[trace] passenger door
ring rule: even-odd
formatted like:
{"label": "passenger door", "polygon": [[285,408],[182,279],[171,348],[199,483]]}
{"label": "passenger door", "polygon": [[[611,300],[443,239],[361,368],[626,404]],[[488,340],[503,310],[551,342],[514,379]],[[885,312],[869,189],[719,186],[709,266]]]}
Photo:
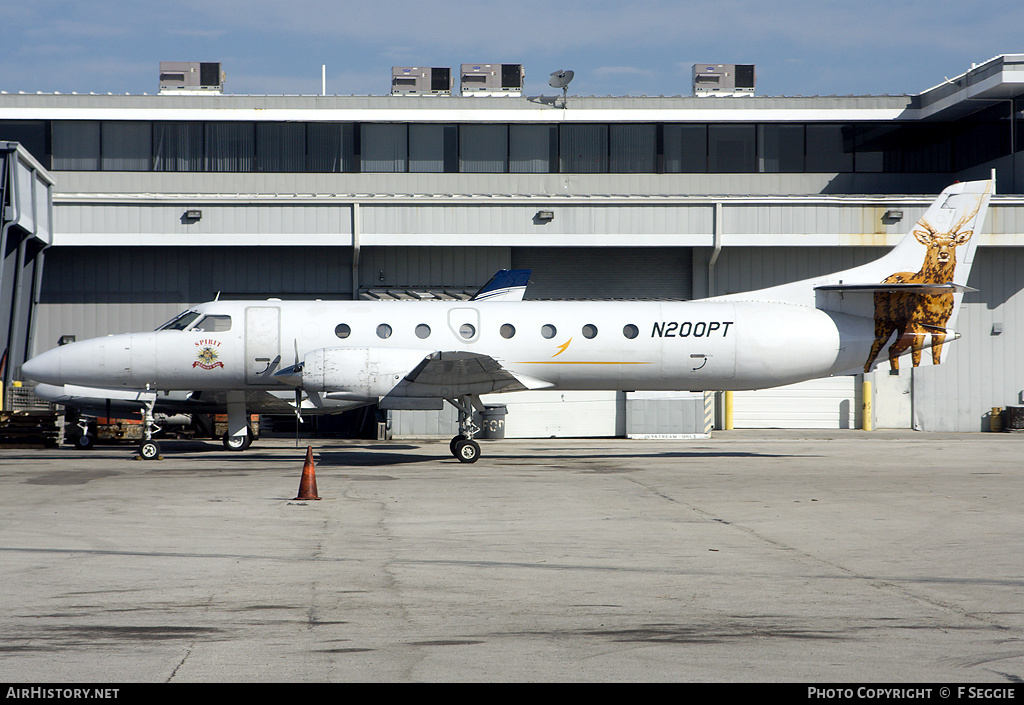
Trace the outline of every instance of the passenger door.
{"label": "passenger door", "polygon": [[246,383],[254,385],[273,385],[273,375],[280,367],[280,308],[275,306],[254,306],[245,308],[245,351]]}

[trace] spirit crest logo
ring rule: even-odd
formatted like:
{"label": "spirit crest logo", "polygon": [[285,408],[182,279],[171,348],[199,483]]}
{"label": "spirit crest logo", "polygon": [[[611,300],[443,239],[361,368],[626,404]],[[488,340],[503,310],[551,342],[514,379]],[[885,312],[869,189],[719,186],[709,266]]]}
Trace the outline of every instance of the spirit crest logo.
{"label": "spirit crest logo", "polygon": [[193,362],[193,368],[200,367],[207,370],[211,370],[217,367],[224,368],[224,363],[218,360],[218,354],[216,348],[220,346],[220,342],[213,340],[201,340],[196,343],[197,349],[197,360]]}

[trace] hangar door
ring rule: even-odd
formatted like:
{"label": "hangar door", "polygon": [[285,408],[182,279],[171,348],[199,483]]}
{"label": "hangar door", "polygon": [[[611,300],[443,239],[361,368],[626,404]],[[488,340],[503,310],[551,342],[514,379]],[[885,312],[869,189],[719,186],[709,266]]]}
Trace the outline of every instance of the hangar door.
{"label": "hangar door", "polygon": [[735,429],[776,428],[851,429],[860,427],[860,410],[858,377],[851,375],[813,380],[771,389],[752,391],[735,392],[733,399],[733,423]]}
{"label": "hangar door", "polygon": [[512,268],[532,269],[530,282],[525,295],[526,299],[661,299],[686,300],[692,298],[692,248],[544,247],[521,247],[512,249]]}

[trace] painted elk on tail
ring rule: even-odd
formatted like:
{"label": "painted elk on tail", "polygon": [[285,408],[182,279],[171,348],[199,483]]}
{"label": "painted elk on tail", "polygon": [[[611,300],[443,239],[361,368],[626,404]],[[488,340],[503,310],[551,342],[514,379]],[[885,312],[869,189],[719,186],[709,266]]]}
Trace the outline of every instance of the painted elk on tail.
{"label": "painted elk on tail", "polygon": [[[933,364],[940,364],[942,348],[947,333],[946,325],[954,309],[955,294],[951,292],[935,293],[894,292],[878,292],[874,296],[875,339],[863,370],[868,373],[873,362],[894,331],[897,335],[888,352],[891,371],[897,372],[899,368],[898,357],[910,348],[913,366],[919,366],[926,336],[931,335]],[[926,247],[924,263],[918,272],[898,272],[884,279],[883,284],[943,284],[953,282],[957,263],[956,248],[967,243],[973,235],[973,230],[960,230],[974,218],[981,206],[980,199],[978,207],[964,216],[947,232],[939,232],[926,221],[921,220],[913,233],[918,242]]]}

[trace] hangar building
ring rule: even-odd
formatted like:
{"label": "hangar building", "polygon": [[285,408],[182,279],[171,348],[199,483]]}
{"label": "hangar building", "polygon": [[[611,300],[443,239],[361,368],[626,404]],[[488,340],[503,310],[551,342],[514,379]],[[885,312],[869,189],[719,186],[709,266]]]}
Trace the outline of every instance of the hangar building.
{"label": "hangar building", "polygon": [[[686,97],[582,97],[524,83],[519,65],[462,65],[461,74],[434,67],[415,75],[393,69],[391,93],[379,96],[233,95],[225,93],[219,64],[161,64],[160,91],[152,95],[0,94],[0,142],[19,143],[18,153],[29,154],[52,195],[52,230],[44,234],[30,316],[12,317],[25,333],[4,346],[25,346],[3,373],[5,383],[19,379],[19,361],[57,345],[62,336],[88,337],[154,328],[188,305],[213,298],[364,298],[465,297],[501,268],[531,268],[527,299],[687,299],[754,289],[849,267],[878,257],[907,231],[941,189],[953,181],[997,176],[997,190],[979,246],[958,326],[963,335],[940,366],[870,373],[874,427],[987,431],[992,408],[1024,404],[1024,138],[1024,54],[997,56],[920,94],[869,96],[775,97],[756,95],[753,67],[741,67],[729,92],[708,86],[730,72],[697,64]],[[605,436],[678,431],[670,416],[693,400],[655,398],[621,392],[578,394],[531,392],[505,396],[508,436]],[[860,428],[864,375],[734,395],[732,424],[742,427]],[[395,434],[452,434],[454,415],[392,412]],[[700,400],[704,426],[721,399]]]}

